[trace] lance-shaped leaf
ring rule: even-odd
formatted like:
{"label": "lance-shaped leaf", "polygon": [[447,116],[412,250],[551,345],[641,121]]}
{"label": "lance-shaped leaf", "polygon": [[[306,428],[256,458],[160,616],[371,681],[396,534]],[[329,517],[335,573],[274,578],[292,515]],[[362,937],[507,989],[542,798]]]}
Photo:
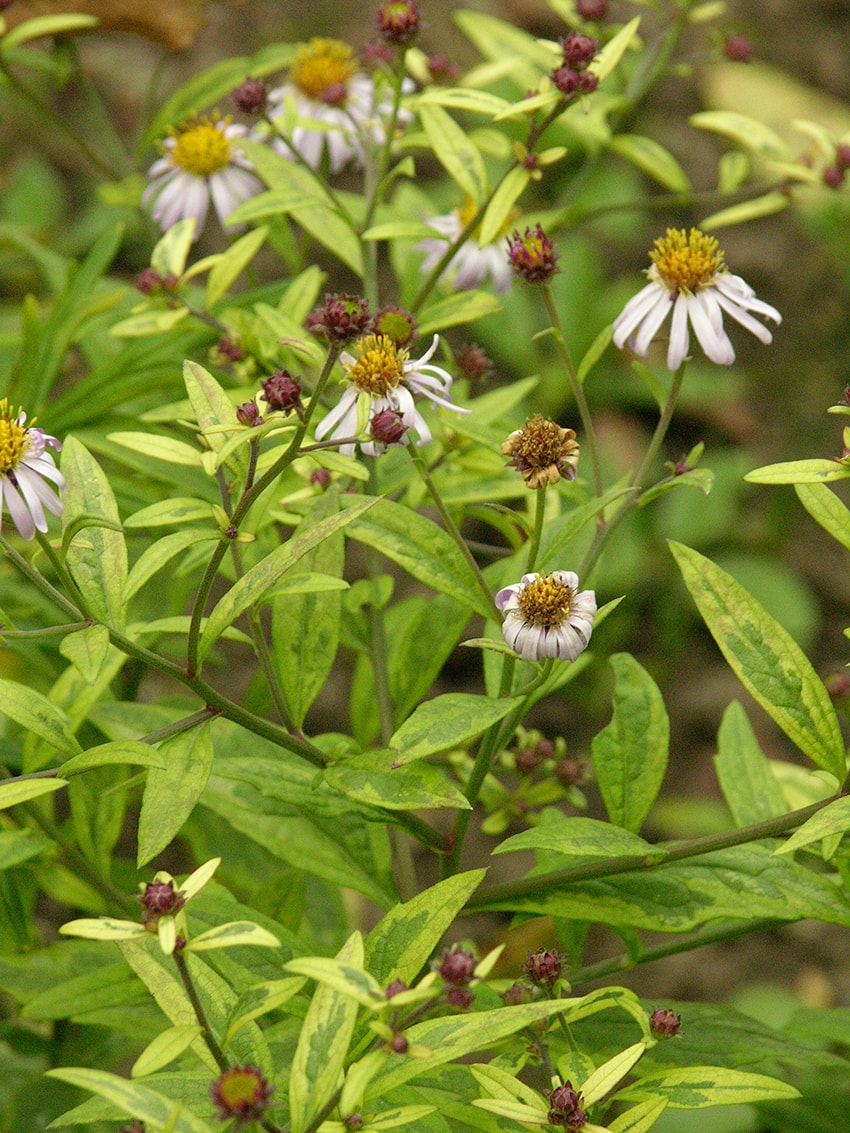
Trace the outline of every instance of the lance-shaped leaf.
{"label": "lance-shaped leaf", "polygon": [[83,749],[69,728],[66,716],[43,695],[23,684],[0,678],[0,712],[26,729],[42,738],[64,755],[71,756],[78,754]]}
{"label": "lance-shaped leaf", "polygon": [[137,865],[141,867],[171,842],[193,810],[206,784],[212,766],[213,750],[208,723],[167,738],[158,749],[165,762],[164,769],[151,767],[148,773],[138,824],[138,852]]}
{"label": "lance-shaped leaf", "polygon": [[301,957],[289,961],[285,966],[286,970],[301,976],[308,977],[349,997],[371,1010],[384,1006],[386,1002],[384,991],[371,974],[362,967],[338,958],[316,957]]}
{"label": "lance-shaped leaf", "polygon": [[212,1133],[212,1127],[185,1107],[182,1103],[176,1102],[146,1085],[128,1080],[104,1071],[85,1068],[62,1068],[47,1071],[47,1075],[69,1084],[96,1094],[112,1103],[123,1113],[130,1117],[136,1118],[156,1129],[168,1129],[170,1133]]}
{"label": "lance-shaped leaf", "polygon": [[[291,1127],[292,1133],[302,1133],[331,1097],[339,1082],[358,1012],[358,1004],[355,999],[322,982],[315,992],[302,1027],[291,1067],[289,1088]],[[363,943],[359,933],[354,933],[338,954],[337,960],[356,969],[363,965]]]}
{"label": "lance-shaped leaf", "polygon": [[437,105],[420,103],[419,116],[435,156],[466,196],[477,202],[482,200],[486,192],[486,171],[480,151],[450,115]]}
{"label": "lance-shaped leaf", "polygon": [[669,742],[669,722],[660,691],[646,670],[631,655],[620,653],[610,657],[616,678],[613,701],[614,707],[612,720],[592,741],[592,756],[602,796],[611,821],[633,832],[639,830],[660,789],[667,765]]}
{"label": "lance-shaped leaf", "polygon": [[809,484],[795,484],[795,490],[800,501],[812,517],[835,539],[846,549],[850,551],[850,512],[835,493],[822,483]]}
{"label": "lance-shaped leaf", "polygon": [[844,796],[834,800],[810,818],[775,851],[776,854],[787,854],[825,838],[846,834],[850,829],[850,797]]}
{"label": "lance-shaped leaf", "polygon": [[131,1070],[131,1077],[138,1078],[152,1074],[168,1065],[180,1056],[203,1032],[203,1028],[197,1024],[187,1024],[170,1028],[159,1035],[150,1043],[136,1060]]}
{"label": "lance-shaped leaf", "polygon": [[797,1098],[800,1092],[790,1085],[768,1076],[724,1067],[703,1066],[660,1071],[644,1076],[618,1094],[618,1100],[633,1099],[637,1100],[652,1099],[660,1095],[666,1098],[670,1108],[683,1109],[696,1109],[713,1106]]}
{"label": "lance-shaped leaf", "polygon": [[788,808],[783,792],[769,762],[762,752],[745,711],[738,701],[732,701],[724,714],[718,733],[718,752],[713,761],[723,795],[737,825],[744,826],[779,816],[787,812]]}
{"label": "lance-shaped leaf", "polygon": [[252,922],[240,921],[221,924],[191,939],[184,951],[196,952],[209,951],[232,947],[247,945],[280,948],[280,942],[271,932]]}
{"label": "lance-shaped leaf", "polygon": [[464,745],[504,718],[518,704],[517,700],[505,698],[499,699],[464,693],[451,693],[438,696],[420,705],[391,737],[390,746],[397,751],[396,764],[402,764]]}
{"label": "lance-shaped leaf", "polygon": [[54,778],[52,779],[28,779],[8,781],[0,784],[0,810],[5,809],[58,790],[68,785],[68,779]]}
{"label": "lance-shaped leaf", "polygon": [[114,765],[132,765],[164,769],[166,765],[166,755],[151,745],[139,741],[128,740],[105,743],[89,749],[64,762],[61,766],[62,774],[76,774],[96,767]]}
{"label": "lance-shaped leaf", "polygon": [[470,804],[460,789],[448,781],[439,768],[423,762],[400,766],[395,760],[396,752],[379,750],[364,753],[335,763],[324,772],[325,781],[343,794],[364,803],[400,811],[451,808],[470,809]]}
{"label": "lance-shaped leaf", "polygon": [[337,532],[355,521],[376,504],[376,499],[371,497],[357,501],[340,513],[328,517],[304,533],[296,535],[258,563],[237,581],[218,603],[210,615],[199,642],[198,657],[201,662],[225,628],[266,594],[283,575],[309,551]]}
{"label": "lance-shaped leaf", "polygon": [[278,1008],[290,1000],[304,987],[306,980],[292,977],[258,984],[242,993],[238,1001],[233,1007],[232,1014],[222,1045],[225,1050],[234,1035],[246,1024]]}
{"label": "lance-shaped leaf", "polygon": [[109,630],[105,625],[94,624],[67,635],[62,640],[59,647],[60,653],[75,666],[80,674],[87,683],[92,684],[97,678],[106,659],[110,647]]}
{"label": "lance-shaped leaf", "polygon": [[686,584],[703,618],[730,666],[750,693],[798,748],[817,765],[843,780],[845,771],[844,745],[835,712],[827,690],[796,642],[730,575],[699,553],[680,544],[671,542],[671,549],[682,572]]}
{"label": "lance-shaped leaf", "polygon": [[548,820],[505,840],[493,850],[494,854],[527,850],[541,850],[560,853],[575,859],[590,860],[598,858],[629,857],[645,861],[664,858],[665,850],[648,842],[618,825],[580,816],[568,816],[557,812],[548,816]]}

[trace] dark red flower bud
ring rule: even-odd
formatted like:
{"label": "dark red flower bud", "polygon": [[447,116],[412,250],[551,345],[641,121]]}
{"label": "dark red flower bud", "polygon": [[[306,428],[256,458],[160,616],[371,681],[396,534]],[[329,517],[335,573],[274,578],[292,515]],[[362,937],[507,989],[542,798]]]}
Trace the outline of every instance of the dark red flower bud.
{"label": "dark red flower bud", "polygon": [[158,271],[152,267],[147,267],[138,273],[135,278],[134,283],[135,287],[141,292],[146,295],[154,294],[162,289],[163,280]]}
{"label": "dark red flower bud", "polygon": [[847,170],[850,166],[850,144],[845,143],[837,144],[835,158],[835,163],[840,170]]}
{"label": "dark red flower bud", "polygon": [[159,919],[166,914],[173,914],[183,907],[185,900],[183,894],[175,889],[172,881],[155,881],[147,884],[143,893],[138,899],[143,908],[143,921],[146,927],[154,929]]}
{"label": "dark red flower bud", "polygon": [[328,486],[332,477],[328,469],[321,467],[314,470],[311,474],[310,483],[323,488]]}
{"label": "dark red flower bud", "polygon": [[299,380],[291,376],[287,370],[278,370],[269,378],[261,382],[264,398],[270,411],[280,411],[285,413],[294,409],[298,411],[301,407],[301,398],[302,388]]}
{"label": "dark red flower bud", "polygon": [[586,1112],[582,1109],[583,1101],[581,1094],[573,1088],[571,1082],[567,1081],[562,1085],[554,1089],[548,1096],[550,1108],[548,1118],[549,1124],[559,1124],[573,1130],[580,1129],[587,1121]]}
{"label": "dark red flower bud", "polygon": [[344,105],[346,101],[348,93],[347,85],[343,82],[335,82],[330,84],[320,92],[319,99],[325,104],[332,107],[339,107]]}
{"label": "dark red flower bud", "polygon": [[325,305],[315,308],[307,320],[308,328],[311,332],[325,335],[333,344],[342,345],[367,333],[370,326],[368,303],[365,299],[348,294],[325,295]]}
{"label": "dark red flower bud", "polygon": [[244,350],[240,342],[235,338],[229,335],[225,335],[218,342],[216,349],[219,355],[231,362],[239,362],[244,360],[245,355]]}
{"label": "dark red flower bud", "polygon": [[435,82],[450,83],[455,82],[460,75],[460,69],[455,65],[451,63],[446,55],[442,53],[436,53],[428,58],[426,65],[430,76]]}
{"label": "dark red flower bud", "polygon": [[551,989],[560,978],[566,966],[566,957],[558,951],[541,948],[534,952],[529,952],[523,965],[523,970],[534,985],[547,987]]}
{"label": "dark red flower bud", "polygon": [[524,984],[518,982],[510,986],[502,995],[503,1001],[510,1006],[524,1004],[531,1002],[534,994],[532,988]]}
{"label": "dark red flower bud", "polygon": [[471,1006],[474,1001],[474,995],[471,989],[467,987],[451,987],[445,996],[449,1004],[459,1010],[466,1010]]}
{"label": "dark red flower bud", "polygon": [[134,1120],[128,1125],[124,1125],[119,1128],[118,1133],[146,1133],[145,1123],[139,1120]]}
{"label": "dark red flower bud", "polygon": [[597,52],[597,43],[594,38],[577,32],[575,32],[560,40],[560,45],[563,55],[564,64],[578,70],[586,68]]}
{"label": "dark red flower bud", "polygon": [[243,83],[232,91],[232,97],[239,110],[246,114],[259,115],[265,111],[268,99],[268,88],[264,80],[248,77]]}
{"label": "dark red flower bud", "polygon": [[263,418],[255,401],[251,400],[236,407],[236,415],[237,419],[241,424],[254,427],[263,424]]}
{"label": "dark red flower bud", "polygon": [[404,421],[402,413],[396,410],[387,408],[380,411],[372,417],[369,427],[370,434],[375,441],[382,445],[396,445],[401,444],[408,428]]}
{"label": "dark red flower bud", "polygon": [[536,171],[539,167],[539,159],[537,155],[533,153],[527,153],[522,160],[522,164],[525,169],[531,172]]}
{"label": "dark red flower bud", "polygon": [[343,1118],[343,1124],[348,1128],[357,1130],[363,1126],[364,1122],[363,1116],[355,1113],[356,1114],[351,1114]]}
{"label": "dark red flower bud", "polygon": [[579,81],[580,77],[579,72],[567,65],[562,65],[553,71],[551,77],[554,84],[563,95],[568,96],[575,94],[579,87]]}
{"label": "dark red flower bud", "polygon": [[388,1000],[400,993],[409,989],[406,983],[400,979],[396,979],[389,984],[385,991],[385,995]]}
{"label": "dark red flower bud", "polygon": [[212,1085],[211,1090],[212,1099],[219,1111],[219,1115],[222,1120],[234,1119],[237,1127],[261,1118],[267,1109],[274,1087],[269,1085],[256,1067],[246,1066],[233,1068],[224,1072]]}
{"label": "dark red flower bud", "polygon": [[366,44],[360,49],[359,58],[364,69],[374,71],[391,66],[393,62],[393,54],[389,47],[381,40],[377,39]]}
{"label": "dark red flower bud", "polygon": [[824,184],[833,189],[839,188],[844,181],[845,171],[836,165],[830,165],[825,167],[822,173],[822,179]]}
{"label": "dark red flower bud", "polygon": [[514,753],[514,761],[516,769],[519,773],[525,775],[529,774],[536,769],[540,762],[540,757],[537,751],[534,747],[526,747],[520,749]]}
{"label": "dark red flower bud", "polygon": [[557,271],[558,254],[538,222],[535,230],[527,228],[523,237],[516,230],[508,240],[508,257],[516,275],[528,283],[547,283]]}
{"label": "dark red flower bud", "polygon": [[406,1054],[409,1048],[408,1040],[401,1034],[396,1034],[391,1041],[390,1047],[393,1052],[399,1054]]}
{"label": "dark red flower bud", "polygon": [[378,31],[387,43],[396,46],[407,45],[414,39],[420,27],[421,15],[414,0],[387,0],[378,11],[377,18]]}
{"label": "dark red flower bud", "polygon": [[607,14],[608,0],[577,0],[576,5],[577,14],[584,20],[599,22],[604,20]]}
{"label": "dark red flower bud", "polygon": [[589,94],[594,92],[598,88],[599,79],[597,75],[591,71],[587,70],[579,73],[578,91],[583,94]]}
{"label": "dark red flower bud", "polygon": [[486,379],[492,376],[494,369],[494,364],[481,346],[475,343],[469,343],[462,346],[458,352],[455,359],[457,366],[464,376],[472,382]]}
{"label": "dark red flower bud", "polygon": [[746,36],[738,34],[727,36],[724,42],[723,51],[727,59],[733,62],[747,63],[751,60],[753,52],[753,45]]}
{"label": "dark red flower bud", "polygon": [[565,757],[554,767],[554,774],[562,785],[566,787],[579,785],[585,781],[587,773],[586,763],[581,759],[576,757]]}
{"label": "dark red flower bud", "polygon": [[651,1034],[657,1038],[669,1038],[680,1034],[681,1021],[680,1016],[671,1010],[662,1008],[653,1011],[649,1021]]}
{"label": "dark red flower bud", "polygon": [[826,677],[824,682],[827,690],[833,701],[838,702],[844,701],[850,694],[850,673],[846,671],[833,673]]}
{"label": "dark red flower bud", "polygon": [[445,953],[437,969],[438,973],[446,983],[462,986],[468,984],[473,977],[476,964],[476,959],[472,952],[456,946],[451,950]]}

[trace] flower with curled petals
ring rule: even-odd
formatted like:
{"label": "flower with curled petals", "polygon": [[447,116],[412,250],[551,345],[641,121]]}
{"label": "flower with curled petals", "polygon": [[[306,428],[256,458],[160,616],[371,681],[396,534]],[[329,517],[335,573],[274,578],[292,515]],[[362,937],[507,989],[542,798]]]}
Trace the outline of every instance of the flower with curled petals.
{"label": "flower with curled petals", "polygon": [[39,428],[26,424],[26,413],[20,408],[14,418],[10,412],[8,400],[4,398],[0,402],[0,502],[0,529],[2,529],[2,504],[4,503],[18,531],[24,539],[31,540],[37,531],[47,532],[45,509],[55,515],[62,515],[64,503],[45,481],[50,480],[60,492],[65,488],[65,479],[56,467],[48,448],[61,449],[60,442]]}
{"label": "flower with curled petals", "polygon": [[214,116],[191,120],[178,129],[172,130],[161,145],[162,155],[149,169],[150,182],[142,196],[144,204],[153,201],[152,214],[164,232],[180,220],[194,217],[196,222],[193,238],[198,238],[205,224],[211,200],[223,227],[237,206],[255,196],[263,187],[234,140],[247,134],[245,126]]}
{"label": "flower with curled petals", "polygon": [[[340,453],[352,456],[358,443],[354,438],[364,432],[368,423],[388,410],[398,415],[399,425],[417,430],[419,446],[428,443],[431,437],[430,429],[416,407],[413,394],[424,396],[436,404],[460,413],[469,411],[451,403],[449,396],[452,379],[448,372],[430,361],[438,346],[439,336],[435,334],[431,346],[420,359],[411,360],[407,350],[399,347],[386,335],[365,335],[355,345],[355,353],[342,352],[340,360],[350,384],[337,405],[315,428],[316,440],[346,438],[340,445]],[[386,447],[385,443],[374,439],[360,443],[361,452],[378,456]]]}
{"label": "flower with curled petals", "polygon": [[668,229],[665,236],[656,240],[647,275],[650,282],[628,302],[614,323],[613,341],[620,350],[627,344],[638,356],[646,357],[651,342],[672,309],[672,319],[667,356],[667,367],[674,372],[686,360],[690,346],[689,323],[706,356],[716,364],[731,365],[735,359],[734,349],[723,325],[724,312],[767,345],[773,340],[770,331],[749,312],[754,312],[779,324],[782,316],[775,308],[756,298],[754,290],[740,277],[729,273],[716,240],[693,227],[688,234],[683,230]]}
{"label": "flower with curled petals", "polygon": [[536,573],[524,574],[520,582],[501,589],[495,596],[496,607],[505,614],[501,632],[507,644],[526,661],[535,662],[548,658],[575,661],[588,645],[592,633],[597,606],[594,591],[579,591],[579,577],[572,571],[555,571],[546,575]]}

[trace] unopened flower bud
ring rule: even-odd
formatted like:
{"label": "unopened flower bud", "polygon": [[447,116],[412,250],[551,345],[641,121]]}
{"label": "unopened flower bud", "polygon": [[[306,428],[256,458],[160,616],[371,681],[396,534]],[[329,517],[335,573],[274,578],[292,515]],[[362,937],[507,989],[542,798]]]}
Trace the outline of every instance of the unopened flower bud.
{"label": "unopened flower bud", "polygon": [[268,406],[270,411],[278,411],[286,413],[294,409],[300,412],[302,387],[299,380],[291,376],[287,370],[278,370],[269,378],[262,382],[263,396]]}
{"label": "unopened flower bud", "polygon": [[583,1100],[580,1092],[574,1089],[570,1081],[566,1081],[563,1085],[555,1088],[548,1096],[550,1108],[548,1116],[548,1123],[554,1125],[562,1125],[571,1130],[578,1130],[586,1123],[587,1117],[583,1107]]}
{"label": "unopened flower bud", "polygon": [[516,275],[527,283],[548,283],[557,270],[558,254],[539,222],[534,230],[527,227],[522,237],[516,230],[508,240],[508,257]]}
{"label": "unopened flower bud", "polygon": [[393,1036],[390,1044],[390,1048],[394,1054],[406,1054],[409,1048],[408,1040],[401,1034],[397,1034]]}
{"label": "unopened flower bud", "polygon": [[441,52],[428,57],[426,64],[430,76],[435,82],[448,84],[456,82],[460,75],[460,69],[449,61],[448,57]]}
{"label": "unopened flower bud", "polygon": [[254,427],[263,424],[263,419],[256,403],[253,399],[236,407],[236,416],[239,423],[248,426]]}
{"label": "unopened flower bud", "polygon": [[564,787],[577,786],[585,781],[587,774],[587,769],[584,761],[576,757],[565,757],[557,763],[554,769],[554,775]]}
{"label": "unopened flower bud", "polygon": [[420,27],[421,15],[414,0],[387,0],[378,11],[377,24],[379,32],[386,42],[395,46],[407,45],[414,39]]}
{"label": "unopened flower bud", "polygon": [[833,673],[826,677],[824,683],[831,699],[835,702],[841,702],[847,699],[850,694],[850,673],[846,671]]}
{"label": "unopened flower bud", "polygon": [[502,998],[505,1004],[509,1006],[525,1004],[531,1002],[533,998],[533,990],[527,985],[517,982],[512,985],[502,994]]}
{"label": "unopened flower bud", "polygon": [[824,184],[833,189],[839,188],[844,181],[845,171],[837,165],[827,165],[822,172],[822,179]]}
{"label": "unopened flower bud", "polygon": [[367,300],[346,293],[326,296],[324,306],[315,308],[307,320],[308,329],[312,332],[325,335],[333,344],[342,345],[360,337],[368,331],[370,323]]}
{"label": "unopened flower bud", "polygon": [[491,377],[494,369],[494,364],[481,346],[475,343],[469,343],[461,347],[456,356],[455,361],[462,374],[471,382],[478,381]]}
{"label": "unopened flower bud", "polygon": [[370,422],[369,431],[374,441],[382,445],[400,445],[408,429],[401,412],[389,408],[385,408],[373,416]]}
{"label": "unopened flower bud", "polygon": [[312,485],[324,488],[330,483],[331,477],[329,470],[325,468],[321,467],[316,469],[311,473],[310,482]]}
{"label": "unopened flower bud", "polygon": [[591,62],[597,51],[597,43],[594,38],[577,32],[575,32],[560,40],[560,46],[562,50],[564,63],[577,70],[583,70]]}
{"label": "unopened flower bud", "polygon": [[439,974],[445,982],[459,986],[467,985],[473,977],[476,965],[476,959],[472,952],[456,946],[451,950],[447,951],[444,955],[437,969]]}
{"label": "unopened flower bud", "polygon": [[459,1010],[466,1010],[471,1006],[474,1001],[474,995],[471,989],[467,987],[452,987],[446,994],[446,998],[449,1004]]}
{"label": "unopened flower bud", "polygon": [[264,113],[268,99],[268,88],[264,81],[256,78],[248,77],[243,83],[232,91],[232,97],[239,110],[246,114],[257,115]]}
{"label": "unopened flower bud", "polygon": [[669,1038],[680,1034],[681,1021],[680,1016],[670,1009],[662,1008],[653,1011],[649,1021],[651,1035],[657,1038]]}
{"label": "unopened flower bud", "polygon": [[846,170],[850,167],[850,144],[845,143],[841,143],[836,146],[835,163],[839,169]]}
{"label": "unopened flower bud", "polygon": [[244,350],[241,344],[237,339],[230,335],[225,335],[219,341],[216,346],[216,351],[220,357],[234,363],[243,361],[245,356]]}
{"label": "unopened flower bud", "polygon": [[407,984],[402,979],[396,979],[388,985],[385,991],[385,995],[388,1000],[400,993],[408,990]]}
{"label": "unopened flower bud", "polygon": [[599,22],[605,19],[607,14],[608,0],[576,0],[576,10],[578,15],[584,20]]}
{"label": "unopened flower bud", "polygon": [[570,96],[576,93],[579,87],[579,72],[567,65],[563,64],[553,71],[551,77],[554,84],[563,95]]}
{"label": "unopened flower bud", "polygon": [[390,338],[399,348],[408,345],[416,335],[417,325],[415,318],[410,312],[400,307],[388,305],[376,313],[372,320],[372,333]]}
{"label": "unopened flower bud", "polygon": [[586,70],[579,73],[578,88],[578,92],[584,94],[591,94],[597,89],[599,81],[598,75],[591,71]]}
{"label": "unopened flower bud", "polygon": [[155,929],[157,923],[162,916],[176,913],[185,903],[183,893],[175,890],[173,881],[165,881],[155,880],[146,884],[142,894],[138,898],[143,908],[143,921],[146,928]]}
{"label": "unopened flower bud", "polygon": [[364,1123],[364,1119],[362,1115],[357,1113],[348,1115],[341,1120],[347,1128],[357,1130],[361,1128]]}
{"label": "unopened flower bud", "polygon": [[561,977],[566,967],[566,957],[556,950],[541,948],[534,952],[529,952],[523,965],[523,971],[536,986],[552,988]]}
{"label": "unopened flower bud", "polygon": [[259,1069],[251,1066],[233,1068],[226,1071],[211,1086],[211,1096],[222,1120],[234,1120],[237,1127],[261,1118],[268,1107],[269,1101],[274,1088],[267,1083]]}
{"label": "unopened flower bud", "polygon": [[753,45],[746,36],[738,34],[726,36],[723,47],[723,53],[728,60],[734,62],[746,63],[750,62],[753,52]]}

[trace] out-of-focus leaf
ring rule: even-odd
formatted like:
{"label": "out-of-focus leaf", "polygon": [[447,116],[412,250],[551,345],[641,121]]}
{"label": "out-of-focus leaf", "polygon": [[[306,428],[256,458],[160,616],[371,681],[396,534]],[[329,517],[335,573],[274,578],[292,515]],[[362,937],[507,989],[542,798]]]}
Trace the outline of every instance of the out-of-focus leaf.
{"label": "out-of-focus leaf", "polygon": [[487,189],[486,169],[479,150],[452,117],[436,104],[419,104],[419,116],[435,156],[447,172],[468,198],[477,203],[484,199]]}
{"label": "out-of-focus leaf", "polygon": [[691,187],[688,177],[671,153],[652,138],[633,134],[619,134],[614,136],[609,144],[610,148],[659,183],[673,192],[688,193]]}

